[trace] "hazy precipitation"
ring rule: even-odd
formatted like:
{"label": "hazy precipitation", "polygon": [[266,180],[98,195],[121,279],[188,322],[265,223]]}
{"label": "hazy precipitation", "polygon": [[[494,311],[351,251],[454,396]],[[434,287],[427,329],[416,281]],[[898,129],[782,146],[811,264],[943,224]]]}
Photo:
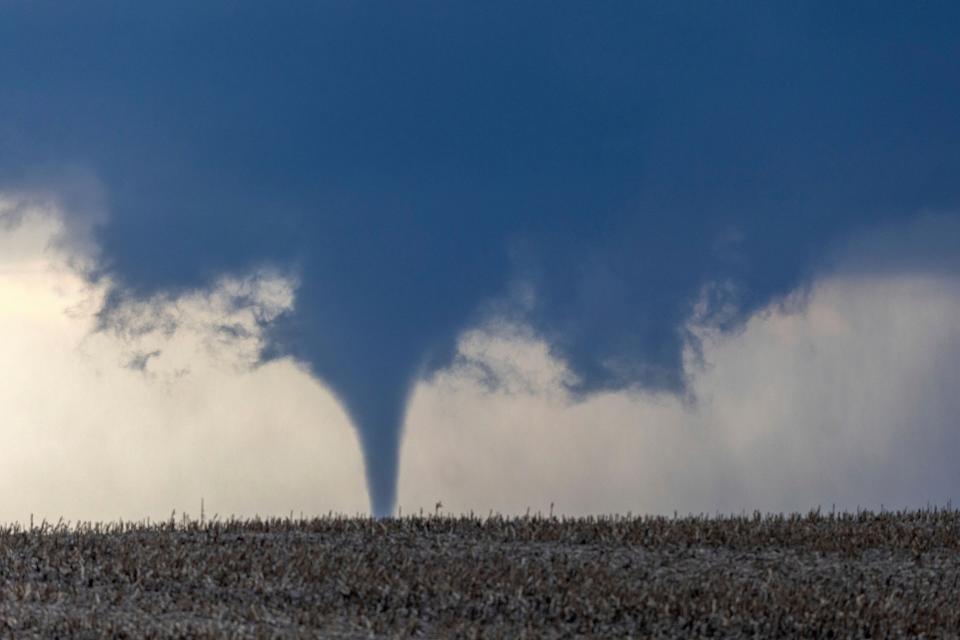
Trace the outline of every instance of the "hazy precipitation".
{"label": "hazy precipitation", "polygon": [[[818,280],[809,292],[752,316],[743,331],[729,336],[692,317],[687,328],[701,339],[701,353],[687,352],[693,401],[633,390],[574,399],[566,387],[575,374],[530,327],[495,320],[462,334],[451,366],[418,383],[410,400],[400,461],[399,504],[408,514],[441,501],[452,511],[546,512],[551,501],[566,513],[779,510],[837,503],[841,507],[946,503],[958,477],[952,454],[960,445],[950,417],[960,414],[959,399],[946,381],[957,379],[960,359],[960,287],[954,278],[919,274],[870,277],[840,272]],[[17,488],[0,504],[0,520],[59,519],[165,518],[172,509],[197,514],[202,497],[210,514],[367,513],[369,497],[357,433],[335,396],[293,358],[259,365],[264,326],[296,303],[296,282],[270,271],[224,277],[207,287],[128,303],[117,310],[124,322],[95,332],[105,282],[94,286],[73,269],[82,259],[57,242],[63,211],[40,202],[0,229],[0,364],[3,368],[0,481]]]}

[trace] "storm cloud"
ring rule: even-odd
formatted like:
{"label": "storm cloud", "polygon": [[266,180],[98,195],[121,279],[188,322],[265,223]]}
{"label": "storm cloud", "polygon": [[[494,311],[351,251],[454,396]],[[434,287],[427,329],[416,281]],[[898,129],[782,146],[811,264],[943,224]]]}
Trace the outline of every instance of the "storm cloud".
{"label": "storm cloud", "polygon": [[[825,509],[901,509],[956,502],[960,480],[955,458],[960,442],[955,416],[960,412],[956,381],[960,378],[960,276],[926,271],[865,273],[847,270],[821,272],[814,281],[751,315],[738,332],[723,331],[692,316],[687,327],[696,340],[684,349],[689,394],[652,393],[641,389],[596,393],[583,400],[568,391],[575,373],[530,327],[495,321],[463,335],[455,363],[418,388],[411,405],[401,464],[399,502],[405,514],[441,501],[448,511],[521,515],[527,512],[578,514],[613,513],[719,513],[805,511],[819,506]],[[899,262],[912,260],[900,245],[868,257],[876,265],[895,253]],[[847,264],[868,259],[848,246]],[[901,238],[922,231],[915,226],[900,229]],[[937,228],[937,218],[917,223],[919,227]]]}
{"label": "storm cloud", "polygon": [[[454,361],[462,332],[507,311],[537,335],[570,372],[561,386],[580,401],[625,388],[688,395],[689,320],[694,313],[724,333],[742,330],[747,319],[785,294],[808,285],[836,241],[928,211],[955,211],[958,204],[960,79],[959,9],[948,3],[843,8],[831,3],[720,6],[531,4],[371,4],[125,3],[103,1],[86,4],[0,2],[0,184],[7,188],[55,194],[78,219],[75,235],[98,251],[83,275],[109,285],[98,317],[100,326],[122,331],[125,310],[210,287],[238,274],[280,272],[296,283],[296,304],[277,316],[254,318],[260,360],[293,356],[333,390],[356,427],[364,453],[372,511],[385,515],[393,510],[402,428],[414,386]],[[154,360],[141,350],[127,360],[149,370]],[[956,238],[930,238],[945,245],[938,255],[950,255]]]}

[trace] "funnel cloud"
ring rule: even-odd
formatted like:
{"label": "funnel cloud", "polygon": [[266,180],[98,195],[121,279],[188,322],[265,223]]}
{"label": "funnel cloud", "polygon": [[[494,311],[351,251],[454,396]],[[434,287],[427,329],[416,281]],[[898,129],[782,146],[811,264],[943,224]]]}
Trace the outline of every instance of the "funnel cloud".
{"label": "funnel cloud", "polygon": [[[579,401],[620,389],[690,395],[685,356],[698,340],[687,328],[693,315],[725,332],[741,329],[752,314],[808,282],[835,242],[929,211],[956,211],[960,200],[960,42],[960,9],[952,3],[839,7],[834,3],[709,5],[676,3],[589,7],[576,3],[283,3],[124,3],[105,0],[80,6],[49,2],[0,2],[0,188],[54,194],[78,220],[74,240],[98,248],[84,277],[110,285],[99,314],[102,326],[121,330],[130,305],[199,290],[234,274],[279,270],[296,282],[296,303],[282,314],[257,319],[261,362],[292,356],[337,396],[362,445],[371,509],[377,516],[393,513],[404,423],[414,386],[453,362],[463,332],[504,313],[531,329],[569,370],[563,389]],[[132,370],[148,370],[158,355],[146,350],[127,359]]]}

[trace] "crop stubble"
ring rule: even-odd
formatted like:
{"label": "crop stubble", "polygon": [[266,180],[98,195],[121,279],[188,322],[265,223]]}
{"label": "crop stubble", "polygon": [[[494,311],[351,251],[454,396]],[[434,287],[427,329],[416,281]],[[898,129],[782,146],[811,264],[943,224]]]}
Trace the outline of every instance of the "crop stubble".
{"label": "crop stubble", "polygon": [[957,637],[960,623],[960,510],[929,509],[920,511],[706,517],[488,518],[434,516],[379,520],[343,517],[198,522],[181,519],[157,524],[131,523],[0,528],[0,633],[6,636],[155,637],[726,637],[884,637],[925,634],[929,637]]}

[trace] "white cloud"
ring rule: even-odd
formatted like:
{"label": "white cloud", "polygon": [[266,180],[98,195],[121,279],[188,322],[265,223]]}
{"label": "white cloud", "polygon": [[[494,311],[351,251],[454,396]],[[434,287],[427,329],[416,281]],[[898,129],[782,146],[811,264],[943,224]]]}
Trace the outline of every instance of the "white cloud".
{"label": "white cloud", "polygon": [[[942,504],[960,494],[960,476],[954,458],[960,447],[960,393],[960,282],[949,270],[848,268],[822,274],[809,290],[757,313],[734,336],[713,330],[736,293],[725,283],[703,290],[711,298],[687,328],[702,341],[702,360],[686,354],[694,400],[632,392],[607,393],[576,403],[564,389],[574,375],[536,334],[507,320],[464,333],[457,364],[418,385],[409,411],[401,459],[400,502],[406,513],[442,500],[448,511],[545,512],[553,501],[563,513],[782,510],[834,504],[845,508]],[[0,406],[0,487],[0,521],[40,518],[97,519],[166,517],[173,508],[197,514],[202,496],[210,513],[247,515],[367,510],[361,454],[355,433],[333,396],[292,359],[254,366],[264,340],[263,327],[295,304],[295,283],[281,273],[261,272],[225,278],[206,289],[123,304],[114,312],[122,330],[93,331],[107,284],[90,285],[74,269],[93,254],[63,239],[72,233],[57,202],[0,196]]]}
{"label": "white cloud", "polygon": [[[960,281],[940,275],[834,276],[820,279],[803,299],[774,305],[752,317],[741,332],[729,336],[702,326],[690,327],[703,341],[703,362],[688,356],[694,402],[666,395],[610,393],[576,403],[564,392],[562,383],[570,374],[535,335],[499,326],[467,333],[461,342],[461,363],[418,388],[408,416],[401,466],[400,505],[408,511],[442,500],[449,511],[546,511],[552,501],[564,513],[789,510],[833,505],[844,508],[941,504],[960,495],[960,473],[954,457],[960,449],[960,394]],[[491,370],[510,382],[503,388],[489,385]]]}
{"label": "white cloud", "polygon": [[91,286],[65,263],[77,256],[57,240],[67,228],[57,205],[8,197],[0,200],[0,270],[0,367],[4,372],[0,395],[3,418],[0,422],[0,486],[5,487],[0,504],[0,521],[26,520],[32,512],[38,518],[99,519],[165,517],[174,509],[198,515],[201,496],[210,515],[308,513],[367,510],[361,452],[351,426],[332,395],[290,359],[259,367],[252,366],[263,343],[262,326],[293,305],[293,282],[277,274],[263,273],[224,279],[207,290],[120,306],[125,331],[93,331],[107,283]]}

